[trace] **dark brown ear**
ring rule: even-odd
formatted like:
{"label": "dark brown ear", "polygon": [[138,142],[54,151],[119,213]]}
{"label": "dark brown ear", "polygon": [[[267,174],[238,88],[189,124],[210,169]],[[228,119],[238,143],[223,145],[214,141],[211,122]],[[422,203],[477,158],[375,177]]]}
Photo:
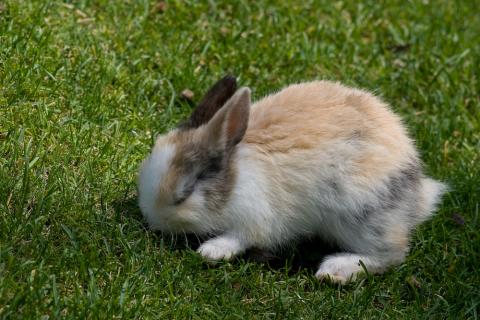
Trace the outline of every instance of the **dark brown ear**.
{"label": "dark brown ear", "polygon": [[236,78],[230,75],[227,75],[218,81],[210,88],[187,121],[179,127],[183,129],[190,129],[197,128],[202,125],[207,123],[215,114],[232,96],[235,92],[237,87]]}

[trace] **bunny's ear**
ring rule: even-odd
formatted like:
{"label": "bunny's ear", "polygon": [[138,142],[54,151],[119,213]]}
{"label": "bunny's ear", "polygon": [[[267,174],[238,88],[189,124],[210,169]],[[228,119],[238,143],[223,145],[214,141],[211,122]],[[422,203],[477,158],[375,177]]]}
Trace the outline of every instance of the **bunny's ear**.
{"label": "bunny's ear", "polygon": [[235,92],[237,87],[236,78],[232,76],[227,75],[215,83],[208,91],[193,112],[189,119],[179,127],[185,129],[193,129],[207,123],[228,100]]}
{"label": "bunny's ear", "polygon": [[207,125],[206,130],[206,142],[211,147],[220,148],[228,152],[232,150],[243,138],[247,129],[248,124],[251,100],[251,96],[250,89],[242,86],[215,115]]}

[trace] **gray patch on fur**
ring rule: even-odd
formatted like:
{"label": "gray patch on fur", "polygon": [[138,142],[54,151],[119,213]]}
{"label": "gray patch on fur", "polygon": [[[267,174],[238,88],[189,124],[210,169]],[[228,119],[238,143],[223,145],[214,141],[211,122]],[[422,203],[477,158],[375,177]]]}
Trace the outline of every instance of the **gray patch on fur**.
{"label": "gray patch on fur", "polygon": [[352,145],[355,145],[361,143],[364,138],[364,132],[358,129],[355,129],[347,139],[346,142]]}
{"label": "gray patch on fur", "polygon": [[391,177],[388,182],[388,193],[386,197],[389,203],[394,204],[404,199],[406,193],[411,192],[417,191],[420,184],[421,176],[421,168],[417,161],[413,161],[404,168],[398,174]]}
{"label": "gray patch on fur", "polygon": [[207,205],[212,212],[219,213],[226,203],[233,187],[235,176],[235,172],[231,164],[231,154],[218,150],[212,150],[200,145],[186,144],[177,154],[177,156],[173,159],[172,164],[176,169],[180,171],[182,176],[187,177],[189,181],[185,185],[185,189],[180,192],[178,203],[179,204],[188,198],[195,189],[199,188],[204,194],[207,201]]}
{"label": "gray patch on fur", "polygon": [[378,204],[365,203],[354,216],[355,222],[359,224],[367,224],[371,223],[375,216],[384,214],[384,213],[400,207],[401,206],[405,206],[405,202],[408,201],[408,205],[414,208],[416,207],[415,198],[420,185],[422,175],[421,171],[421,167],[416,159],[410,162],[402,169],[398,172],[390,176],[385,183],[386,188],[383,188],[377,192],[378,196]]}
{"label": "gray patch on fur", "polygon": [[341,187],[337,181],[333,179],[327,181],[327,185],[332,189],[335,194],[340,195],[341,191]]}
{"label": "gray patch on fur", "polygon": [[372,225],[368,226],[369,230],[377,237],[383,237],[385,234],[385,227],[381,225],[377,224]]}

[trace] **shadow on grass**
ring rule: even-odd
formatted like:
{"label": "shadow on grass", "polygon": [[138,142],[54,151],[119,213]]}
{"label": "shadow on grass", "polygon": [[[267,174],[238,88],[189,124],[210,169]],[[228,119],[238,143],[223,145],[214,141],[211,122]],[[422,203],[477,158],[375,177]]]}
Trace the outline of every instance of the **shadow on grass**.
{"label": "shadow on grass", "polygon": [[[270,251],[257,248],[251,248],[239,258],[250,262],[259,263],[270,269],[279,270],[283,270],[287,269],[289,274],[293,274],[305,269],[310,271],[315,272],[324,256],[341,251],[339,248],[328,243],[319,238],[310,238],[302,240],[295,244],[276,251]],[[212,237],[207,235],[200,236],[192,234],[172,235],[159,232],[154,232],[157,237],[157,241],[162,241],[165,246],[174,250],[190,249],[195,250],[199,247],[201,243]],[[117,200],[112,203],[113,207],[119,220],[127,219],[136,221],[145,228],[148,233],[148,225],[144,222],[138,203],[136,195],[126,198]],[[233,263],[239,263],[238,259]]]}

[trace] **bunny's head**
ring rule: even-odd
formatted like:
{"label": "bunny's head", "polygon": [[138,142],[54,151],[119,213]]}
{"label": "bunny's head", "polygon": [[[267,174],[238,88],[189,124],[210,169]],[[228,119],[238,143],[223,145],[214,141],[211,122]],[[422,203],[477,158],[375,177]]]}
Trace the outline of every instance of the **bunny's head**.
{"label": "bunny's head", "polygon": [[237,144],[242,140],[248,125],[250,102],[250,89],[241,87],[237,92],[235,78],[227,76],[216,83],[207,93],[188,120],[175,129],[158,137],[150,155],[142,164],[138,179],[139,203],[142,212],[151,228],[168,232],[208,232],[217,228],[215,217],[226,203],[234,185],[236,173],[232,160]]}

